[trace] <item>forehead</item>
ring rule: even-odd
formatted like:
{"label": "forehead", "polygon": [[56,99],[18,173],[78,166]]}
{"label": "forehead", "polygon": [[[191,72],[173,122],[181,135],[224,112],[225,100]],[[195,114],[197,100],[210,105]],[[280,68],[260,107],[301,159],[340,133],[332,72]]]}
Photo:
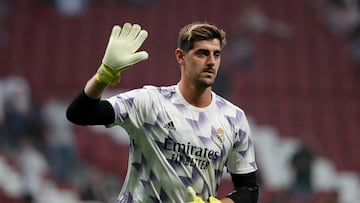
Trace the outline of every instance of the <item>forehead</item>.
{"label": "forehead", "polygon": [[194,42],[194,45],[193,50],[195,51],[201,49],[210,50],[214,51],[222,49],[221,48],[221,47],[219,39],[212,39],[210,40],[202,40]]}

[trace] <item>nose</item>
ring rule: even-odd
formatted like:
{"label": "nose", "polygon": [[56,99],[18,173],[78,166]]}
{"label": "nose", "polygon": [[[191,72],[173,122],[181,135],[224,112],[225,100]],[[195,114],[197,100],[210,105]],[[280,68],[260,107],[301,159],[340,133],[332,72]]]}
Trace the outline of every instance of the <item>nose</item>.
{"label": "nose", "polygon": [[215,56],[213,54],[209,54],[207,58],[207,64],[210,65],[214,65],[216,60]]}

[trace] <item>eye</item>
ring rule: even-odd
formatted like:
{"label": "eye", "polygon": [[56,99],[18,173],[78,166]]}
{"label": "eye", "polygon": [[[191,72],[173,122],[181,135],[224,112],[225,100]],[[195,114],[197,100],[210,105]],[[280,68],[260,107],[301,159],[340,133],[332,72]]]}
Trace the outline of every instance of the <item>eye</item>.
{"label": "eye", "polygon": [[219,51],[215,51],[214,54],[215,57],[220,57],[221,56],[221,52]]}
{"label": "eye", "polygon": [[200,57],[201,56],[209,56],[210,52],[209,50],[201,49],[200,49],[196,51],[195,54]]}

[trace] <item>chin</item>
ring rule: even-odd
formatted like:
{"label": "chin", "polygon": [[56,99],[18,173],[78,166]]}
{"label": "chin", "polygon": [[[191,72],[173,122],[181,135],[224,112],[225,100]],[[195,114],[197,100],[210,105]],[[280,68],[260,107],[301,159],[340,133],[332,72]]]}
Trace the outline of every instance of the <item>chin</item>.
{"label": "chin", "polygon": [[204,88],[212,87],[214,83],[214,82],[212,79],[211,81],[207,80],[202,80],[204,81],[200,81],[199,85],[200,83],[200,87],[201,86]]}

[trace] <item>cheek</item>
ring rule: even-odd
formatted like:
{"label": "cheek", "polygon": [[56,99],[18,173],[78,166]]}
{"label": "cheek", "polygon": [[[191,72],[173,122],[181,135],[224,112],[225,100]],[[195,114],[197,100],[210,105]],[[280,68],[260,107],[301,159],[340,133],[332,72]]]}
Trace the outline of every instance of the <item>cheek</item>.
{"label": "cheek", "polygon": [[198,68],[204,66],[200,64],[202,63],[198,60],[187,60],[183,62],[185,63],[184,64],[187,70],[187,72],[195,72],[199,69],[201,68]]}
{"label": "cheek", "polygon": [[213,68],[217,71],[215,72],[218,72],[220,67],[220,63],[216,63]]}

